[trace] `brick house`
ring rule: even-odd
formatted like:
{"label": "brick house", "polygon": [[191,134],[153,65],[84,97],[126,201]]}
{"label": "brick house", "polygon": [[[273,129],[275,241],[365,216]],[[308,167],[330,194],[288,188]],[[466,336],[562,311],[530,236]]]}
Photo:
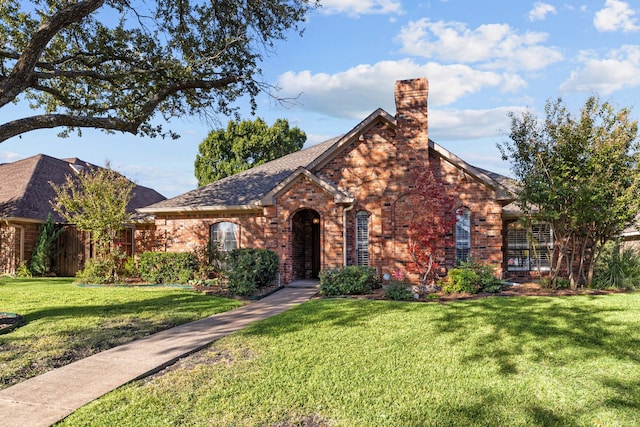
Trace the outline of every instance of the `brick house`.
{"label": "brick house", "polygon": [[531,243],[515,221],[519,215],[512,202],[512,182],[509,178],[472,166],[431,140],[428,135],[427,79],[422,78],[395,82],[396,117],[379,108],[346,134],[159,203],[143,208],[139,212],[155,215],[156,234],[164,237],[162,251],[188,251],[212,239],[225,250],[237,247],[258,247],[275,251],[280,257],[280,278],[283,283],[314,277],[324,268],[348,265],[369,265],[377,268],[380,274],[390,273],[398,268],[404,271],[409,260],[407,229],[416,209],[409,196],[417,171],[430,167],[435,177],[456,191],[457,224],[447,239],[451,239],[451,249],[447,253],[447,267],[468,258],[495,266],[498,274],[526,274],[545,259],[532,259]]}
{"label": "brick house", "polygon": [[[84,261],[92,256],[90,242],[86,233],[80,232],[53,211],[50,203],[55,197],[55,192],[50,183],[63,184],[68,175],[74,176],[78,171],[98,167],[78,159],[60,159],[40,154],[16,162],[0,164],[0,274],[15,274],[17,269],[21,264],[29,261],[39,234],[40,225],[46,221],[50,212],[52,217],[64,230],[57,242],[57,255],[54,260],[54,271],[61,276],[72,276],[84,266]],[[135,185],[127,210],[134,214],[136,209],[165,199],[166,198],[151,188]],[[139,220],[136,224],[128,224],[121,236],[122,247],[132,255],[134,251],[134,242],[139,243],[133,235],[147,232],[149,225]]]}

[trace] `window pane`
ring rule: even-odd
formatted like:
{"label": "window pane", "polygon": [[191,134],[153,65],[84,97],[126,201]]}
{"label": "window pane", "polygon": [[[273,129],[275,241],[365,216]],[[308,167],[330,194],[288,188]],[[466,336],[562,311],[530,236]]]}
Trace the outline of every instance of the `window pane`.
{"label": "window pane", "polygon": [[369,266],[369,213],[361,211],[356,214],[356,264],[360,266]]}
{"label": "window pane", "polygon": [[212,243],[216,245],[222,251],[229,251],[238,248],[238,225],[230,222],[222,222],[211,225],[211,237]]}
{"label": "window pane", "polygon": [[471,246],[470,235],[471,228],[470,219],[470,210],[466,208],[461,208],[456,211],[456,232],[455,236],[456,240],[456,263],[467,261],[470,257],[470,250]]}
{"label": "window pane", "polygon": [[539,270],[548,271],[551,266],[550,254],[553,247],[553,234],[549,223],[534,223],[529,231],[517,223],[508,224],[507,247],[507,255],[508,271],[522,271]]}

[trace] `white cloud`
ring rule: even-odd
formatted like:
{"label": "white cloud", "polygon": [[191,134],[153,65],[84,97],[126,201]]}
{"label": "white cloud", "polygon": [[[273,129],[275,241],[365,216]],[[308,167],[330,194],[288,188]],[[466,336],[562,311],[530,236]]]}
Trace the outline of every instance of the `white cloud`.
{"label": "white cloud", "polygon": [[525,70],[535,71],[544,68],[548,65],[561,60],[562,56],[558,49],[541,45],[548,37],[548,33],[534,32],[527,32],[523,34],[518,34],[508,24],[489,24],[481,25],[474,29],[469,29],[465,23],[440,21],[432,23],[427,17],[418,21],[414,21],[403,27],[397,39],[402,45],[401,52],[415,56],[438,59],[446,62],[475,63],[484,69],[504,69],[508,71]]}
{"label": "white cloud", "polygon": [[631,32],[640,30],[640,26],[637,25],[637,20],[635,16],[637,11],[632,9],[628,3],[620,0],[606,0],[605,7],[596,13],[594,19],[594,25],[597,30],[601,32],[612,32],[616,31]]}
{"label": "white cloud", "polygon": [[510,123],[508,116],[509,112],[520,112],[525,111],[523,107],[510,106],[512,107],[498,107],[493,109],[481,110],[451,110],[429,109],[429,127],[430,137],[437,141],[468,139],[476,139],[490,137],[494,137],[502,132],[506,132],[509,129]]}
{"label": "white cloud", "polygon": [[282,74],[277,83],[281,90],[279,95],[286,97],[300,95],[299,101],[306,111],[314,111],[333,117],[352,119],[362,119],[379,107],[391,113],[395,112],[393,95],[395,80],[414,78],[418,76],[427,76],[430,82],[429,97],[429,106],[439,106],[451,104],[463,97],[476,93],[488,87],[503,92],[515,92],[527,85],[518,75],[477,70],[463,64],[445,65],[434,63],[418,64],[409,59],[399,61],[384,61],[371,65],[363,64],[335,74],[318,73],[314,75],[311,71],[289,72]]}
{"label": "white cloud", "polygon": [[582,51],[579,59],[584,64],[583,68],[572,72],[570,78],[560,85],[560,90],[566,92],[598,92],[605,95],[621,89],[640,87],[640,45],[626,45],[616,50],[610,51],[606,58],[600,58],[594,51]]}
{"label": "white cloud", "polygon": [[540,2],[535,2],[533,9],[529,13],[529,20],[532,21],[540,20],[544,20],[548,14],[557,14],[556,8],[552,5],[546,3]]}
{"label": "white cloud", "polygon": [[320,12],[326,14],[346,14],[350,16],[356,16],[370,14],[398,14],[402,13],[402,8],[400,0],[321,0],[321,5]]}
{"label": "white cloud", "polygon": [[11,163],[25,158],[28,157],[14,152],[4,151],[0,151],[0,163]]}

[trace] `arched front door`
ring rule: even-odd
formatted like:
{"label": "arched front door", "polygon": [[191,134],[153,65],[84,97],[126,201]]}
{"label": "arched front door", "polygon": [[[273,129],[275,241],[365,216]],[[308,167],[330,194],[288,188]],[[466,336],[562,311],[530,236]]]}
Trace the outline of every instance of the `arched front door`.
{"label": "arched front door", "polygon": [[321,265],[320,256],[321,252],[320,235],[320,216],[318,212],[312,209],[304,209],[294,214],[292,218],[292,248],[293,280],[317,278],[320,271]]}

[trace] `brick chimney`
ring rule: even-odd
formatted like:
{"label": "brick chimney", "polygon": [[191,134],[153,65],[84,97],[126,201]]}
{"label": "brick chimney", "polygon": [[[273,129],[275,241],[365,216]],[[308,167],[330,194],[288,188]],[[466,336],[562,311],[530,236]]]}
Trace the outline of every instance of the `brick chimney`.
{"label": "brick chimney", "polygon": [[396,135],[398,160],[402,161],[410,169],[418,163],[426,164],[428,160],[428,110],[427,106],[428,88],[428,81],[425,77],[407,80],[399,80],[395,82],[396,121],[397,125]]}

